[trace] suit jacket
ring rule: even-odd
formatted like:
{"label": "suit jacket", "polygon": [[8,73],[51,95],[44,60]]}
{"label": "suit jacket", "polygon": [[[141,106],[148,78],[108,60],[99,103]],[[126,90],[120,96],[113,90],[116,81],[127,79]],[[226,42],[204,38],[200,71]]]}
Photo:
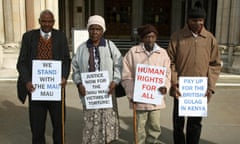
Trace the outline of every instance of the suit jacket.
{"label": "suit jacket", "polygon": [[[26,87],[26,83],[32,81],[32,60],[36,59],[37,53],[38,44],[40,39],[40,29],[36,29],[27,32],[23,34],[21,47],[20,52],[17,63],[17,69],[19,73],[19,75],[17,83],[17,94],[19,99],[23,104],[25,101],[26,97],[28,93]],[[69,50],[68,46],[67,39],[64,33],[58,30],[54,29],[53,28],[51,37],[52,39],[52,48],[53,60],[61,60],[62,62],[62,77],[66,79],[68,78],[70,70],[70,59]]]}

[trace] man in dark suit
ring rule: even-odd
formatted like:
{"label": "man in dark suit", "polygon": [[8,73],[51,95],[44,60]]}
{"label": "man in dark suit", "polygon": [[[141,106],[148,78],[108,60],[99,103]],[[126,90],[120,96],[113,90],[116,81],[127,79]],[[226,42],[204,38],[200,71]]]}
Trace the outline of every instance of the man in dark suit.
{"label": "man in dark suit", "polygon": [[[31,30],[23,34],[21,48],[17,64],[17,69],[19,73],[19,76],[17,84],[18,92],[18,96],[22,103],[24,103],[27,95],[29,96],[29,111],[30,123],[32,135],[32,144],[46,144],[44,133],[45,133],[45,128],[47,113],[48,111],[50,115],[53,128],[53,140],[54,144],[62,144],[64,135],[63,128],[63,121],[65,107],[64,102],[65,101],[64,96],[66,94],[62,94],[62,101],[33,101],[31,98],[31,93],[36,89],[32,83],[32,60],[58,60],[62,62],[62,80],[61,82],[62,90],[64,90],[70,70],[70,58],[68,46],[66,37],[64,33],[60,31],[52,28],[55,22],[53,13],[49,10],[45,10],[41,12],[39,20],[40,29]],[[46,34],[48,37],[44,38]]]}

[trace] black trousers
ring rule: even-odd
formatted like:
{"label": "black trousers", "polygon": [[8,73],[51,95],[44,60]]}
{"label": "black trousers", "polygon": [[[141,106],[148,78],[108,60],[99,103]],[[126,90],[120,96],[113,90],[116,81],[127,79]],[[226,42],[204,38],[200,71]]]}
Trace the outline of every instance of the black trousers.
{"label": "black trousers", "polygon": [[201,126],[202,117],[187,117],[186,137],[186,139],[185,140],[184,128],[185,122],[185,118],[183,117],[179,117],[178,114],[178,99],[174,98],[174,102],[173,117],[173,125],[174,131],[173,129],[174,144],[199,144],[199,143],[201,132],[202,124]]}
{"label": "black trousers", "polygon": [[[52,134],[54,144],[62,144],[62,134],[63,136],[62,127],[62,105],[61,101],[50,101],[33,101],[29,100],[29,109],[30,123],[32,135],[32,144],[44,144],[46,143],[45,138],[45,130],[47,114],[49,112],[53,129],[53,136]],[[65,112],[65,108],[64,106],[64,110]]]}

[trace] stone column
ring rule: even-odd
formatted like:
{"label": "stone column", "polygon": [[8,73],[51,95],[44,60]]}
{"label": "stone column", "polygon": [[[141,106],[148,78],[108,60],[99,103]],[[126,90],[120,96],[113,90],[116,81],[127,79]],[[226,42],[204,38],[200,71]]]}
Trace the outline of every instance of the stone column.
{"label": "stone column", "polygon": [[228,36],[230,16],[230,1],[222,0],[218,0],[217,11],[216,28],[216,38],[219,44],[219,48],[221,52],[221,58],[223,62],[223,66],[222,71],[223,71],[227,72],[230,65],[231,65],[232,53],[232,49],[228,47]]}
{"label": "stone column", "polygon": [[59,27],[58,18],[58,0],[26,0],[26,6],[27,24],[27,30],[35,29],[40,27],[39,24],[39,17],[42,10],[47,9],[51,10],[53,12],[55,19],[55,23],[54,28],[58,28]]}
{"label": "stone column", "polygon": [[5,37],[5,42],[10,43],[8,42],[13,42],[14,40],[14,36],[13,21],[12,3],[12,0],[3,0],[3,8],[4,20],[3,18],[4,23]]}
{"label": "stone column", "polygon": [[232,0],[231,3],[230,19],[229,36],[229,44],[233,46],[233,48],[231,47],[229,47],[233,49],[231,62],[232,62],[231,68],[228,70],[233,73],[237,73],[240,74],[240,53],[239,49],[240,45],[240,26],[239,28],[240,22],[240,1],[238,0]]}
{"label": "stone column", "polygon": [[227,44],[228,42],[228,36],[230,16],[230,1],[232,0],[225,1],[227,0],[218,0],[217,12],[216,29],[216,38],[220,44]]}
{"label": "stone column", "polygon": [[1,70],[3,63],[3,48],[1,44],[0,46],[0,70]]}
{"label": "stone column", "polygon": [[21,38],[22,33],[25,32],[25,27],[26,29],[25,22],[25,2],[21,0],[3,0],[3,20],[4,24],[5,40],[6,43],[12,43],[19,42]]}
{"label": "stone column", "polygon": [[[39,17],[42,10],[46,9],[46,5],[45,0],[37,0],[36,2],[36,0],[33,2],[34,10],[34,27],[35,29],[40,27],[39,22]],[[56,21],[57,23],[57,20]]]}
{"label": "stone column", "polygon": [[231,0],[230,11],[230,16],[229,31],[228,38],[229,36],[228,43],[231,44],[235,45],[239,44],[240,40],[240,1],[238,0]]}
{"label": "stone column", "polygon": [[[5,41],[5,37],[4,24],[3,9],[3,4],[2,6],[3,2],[4,1],[0,0],[0,44],[3,44]],[[3,58],[1,57],[0,57],[1,60]]]}
{"label": "stone column", "polygon": [[58,30],[59,26],[59,16],[58,9],[59,11],[58,6],[58,0],[45,0],[46,4],[46,9],[48,9],[52,11],[54,15],[55,21],[54,28],[57,28]]}
{"label": "stone column", "polygon": [[139,41],[137,39],[138,35],[137,37],[137,27],[141,25],[142,25],[143,20],[142,16],[143,18],[143,0],[132,0],[132,38],[135,42]]}
{"label": "stone column", "polygon": [[175,32],[175,31],[180,29],[181,27],[181,18],[182,20],[181,16],[182,6],[182,1],[176,0],[172,0],[172,5],[171,20],[171,33]]}
{"label": "stone column", "polygon": [[22,34],[26,31],[26,23],[25,6],[25,1],[21,0],[12,0],[12,15],[13,31],[12,35],[13,35],[14,42],[20,42],[21,38],[22,38]]}
{"label": "stone column", "polygon": [[223,55],[228,57],[223,62],[227,63],[226,67],[228,72],[233,72],[236,70],[233,70],[239,68],[240,62],[239,63],[240,57],[238,54],[235,54],[238,48],[238,46],[240,42],[240,27],[239,29],[240,21],[240,1],[238,0],[228,0],[230,1],[223,0],[219,0],[218,3],[216,29],[216,37],[220,45],[220,47],[226,47],[226,53],[222,54]]}
{"label": "stone column", "polygon": [[25,0],[26,2],[26,30],[30,30],[34,28],[35,27],[35,23],[34,20],[35,22],[34,18],[35,20],[34,13],[34,4],[33,6],[34,1],[32,0]]}

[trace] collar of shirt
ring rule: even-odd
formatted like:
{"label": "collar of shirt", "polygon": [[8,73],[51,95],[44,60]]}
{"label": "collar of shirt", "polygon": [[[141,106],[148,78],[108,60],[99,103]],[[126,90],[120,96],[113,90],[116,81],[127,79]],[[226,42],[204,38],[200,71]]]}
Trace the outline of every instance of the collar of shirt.
{"label": "collar of shirt", "polygon": [[194,38],[198,37],[198,34],[197,34],[193,32],[192,33],[192,34]]}
{"label": "collar of shirt", "polygon": [[[156,51],[160,50],[160,47],[155,43],[154,42],[153,50],[149,52],[152,53]],[[142,43],[142,46],[145,52],[146,50],[148,52],[144,46],[144,43]]]}
{"label": "collar of shirt", "polygon": [[[100,46],[104,46],[105,47],[106,46],[106,42],[104,38],[102,38],[101,37],[100,42],[98,46],[99,47]],[[89,48],[94,47],[93,43],[91,39],[88,39],[87,42],[87,48]]]}
{"label": "collar of shirt", "polygon": [[43,38],[44,36],[44,35],[48,34],[49,38],[51,37],[51,32],[46,33],[44,32],[40,29],[40,33]]}
{"label": "collar of shirt", "polygon": [[[188,25],[185,25],[185,26],[182,31],[183,32],[183,36],[185,37],[189,37],[193,36],[193,32],[189,29]],[[198,35],[197,37],[201,36],[202,37],[206,38],[208,34],[208,32],[205,28],[204,26],[201,31]]]}

